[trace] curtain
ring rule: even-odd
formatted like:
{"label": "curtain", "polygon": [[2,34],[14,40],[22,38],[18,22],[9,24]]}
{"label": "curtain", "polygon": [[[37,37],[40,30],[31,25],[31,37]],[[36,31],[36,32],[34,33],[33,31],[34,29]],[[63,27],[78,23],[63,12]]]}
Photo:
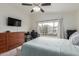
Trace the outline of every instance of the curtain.
{"label": "curtain", "polygon": [[64,38],[64,29],[63,24],[64,26],[63,22],[63,18],[59,19],[56,19],[43,21],[38,22],[38,31],[40,35],[49,35],[56,36],[60,38]]}
{"label": "curtain", "polygon": [[58,30],[59,26],[58,28],[59,24],[59,21],[57,20],[50,20],[52,21],[47,21],[39,22],[38,25],[38,29],[40,34],[45,35],[50,35],[57,36],[58,34]]}

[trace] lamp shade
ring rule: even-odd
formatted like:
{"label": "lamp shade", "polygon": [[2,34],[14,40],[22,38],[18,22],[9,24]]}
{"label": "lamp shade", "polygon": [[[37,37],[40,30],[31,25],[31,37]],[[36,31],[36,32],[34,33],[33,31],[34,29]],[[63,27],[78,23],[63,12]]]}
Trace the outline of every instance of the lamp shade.
{"label": "lamp shade", "polygon": [[32,9],[36,12],[40,11],[40,8],[37,6],[36,6]]}

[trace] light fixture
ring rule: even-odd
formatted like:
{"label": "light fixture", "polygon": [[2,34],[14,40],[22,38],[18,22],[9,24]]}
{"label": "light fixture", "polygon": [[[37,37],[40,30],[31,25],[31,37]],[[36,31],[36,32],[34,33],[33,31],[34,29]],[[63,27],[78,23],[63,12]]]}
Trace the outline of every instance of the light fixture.
{"label": "light fixture", "polygon": [[40,11],[40,7],[38,6],[36,6],[32,9],[36,12],[39,12]]}

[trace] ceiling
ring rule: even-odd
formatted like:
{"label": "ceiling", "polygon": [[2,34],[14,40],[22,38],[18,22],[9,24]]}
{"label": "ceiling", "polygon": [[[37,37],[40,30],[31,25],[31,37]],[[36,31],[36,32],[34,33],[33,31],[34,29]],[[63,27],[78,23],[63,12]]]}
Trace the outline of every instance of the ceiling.
{"label": "ceiling", "polygon": [[[75,11],[79,9],[79,3],[52,3],[51,6],[41,6],[45,11],[46,12],[62,12]],[[20,4],[22,3],[0,3],[0,7],[6,6],[4,7],[8,6],[9,8],[9,6],[13,8],[17,8],[22,10],[26,12],[29,12],[30,14],[30,10],[35,6],[24,6]]]}
{"label": "ceiling", "polygon": [[[45,11],[46,12],[64,12],[71,11],[75,11],[79,9],[79,3],[52,3],[51,6],[41,6]],[[29,12],[34,6],[21,6],[26,10],[26,8]]]}

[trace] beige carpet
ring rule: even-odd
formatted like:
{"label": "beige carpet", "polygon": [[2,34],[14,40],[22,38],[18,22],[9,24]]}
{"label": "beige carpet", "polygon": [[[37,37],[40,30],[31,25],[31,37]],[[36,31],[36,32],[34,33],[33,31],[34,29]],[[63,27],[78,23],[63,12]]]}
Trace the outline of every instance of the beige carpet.
{"label": "beige carpet", "polygon": [[3,53],[0,54],[0,56],[20,56],[21,54],[21,47],[22,46],[18,47],[7,52]]}

